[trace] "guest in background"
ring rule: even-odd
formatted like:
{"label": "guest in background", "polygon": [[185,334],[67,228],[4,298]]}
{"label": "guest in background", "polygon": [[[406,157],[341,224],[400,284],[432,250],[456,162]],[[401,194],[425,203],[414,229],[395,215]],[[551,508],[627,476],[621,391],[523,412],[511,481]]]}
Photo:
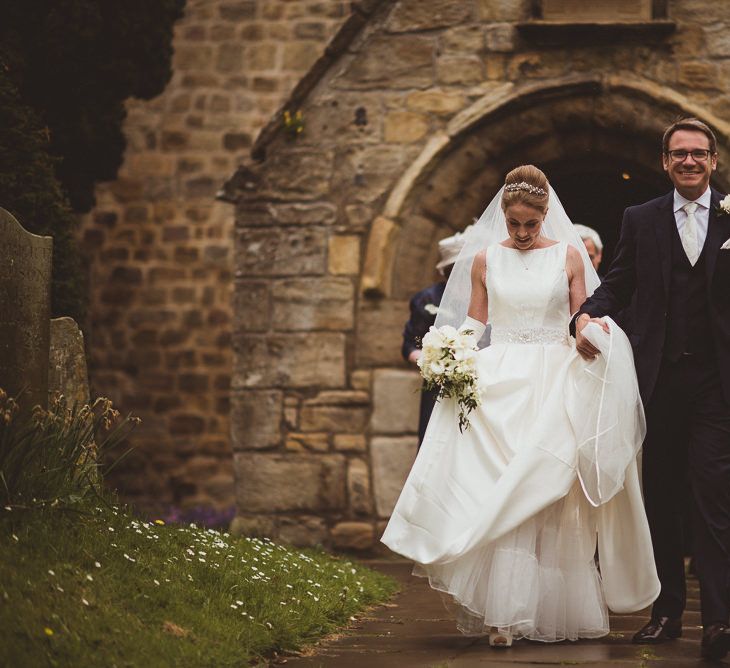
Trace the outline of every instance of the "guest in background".
{"label": "guest in background", "polygon": [[576,224],[574,226],[583,241],[595,270],[598,271],[602,258],[603,245],[599,234],[593,229],[584,225]]}
{"label": "guest in background", "polygon": [[[440,258],[436,268],[442,276],[442,280],[416,293],[410,300],[410,317],[404,328],[403,335],[402,354],[404,359],[415,366],[422,353],[421,348],[421,339],[434,323],[449,274],[464,243],[464,238],[461,232],[440,241],[438,245]],[[427,390],[423,388],[421,394],[419,417],[419,448],[422,441],[436,400],[437,390]]]}

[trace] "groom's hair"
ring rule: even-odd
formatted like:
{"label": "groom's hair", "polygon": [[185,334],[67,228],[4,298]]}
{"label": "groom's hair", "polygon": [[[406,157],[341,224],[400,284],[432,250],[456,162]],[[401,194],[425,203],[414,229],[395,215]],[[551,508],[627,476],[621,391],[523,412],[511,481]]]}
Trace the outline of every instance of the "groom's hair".
{"label": "groom's hair", "polygon": [[712,154],[717,153],[717,143],[715,135],[710,127],[699,119],[691,117],[678,120],[672,124],[665,130],[662,141],[662,147],[663,153],[667,154],[670,138],[677,130],[685,130],[701,132],[706,135],[709,141],[709,148]]}

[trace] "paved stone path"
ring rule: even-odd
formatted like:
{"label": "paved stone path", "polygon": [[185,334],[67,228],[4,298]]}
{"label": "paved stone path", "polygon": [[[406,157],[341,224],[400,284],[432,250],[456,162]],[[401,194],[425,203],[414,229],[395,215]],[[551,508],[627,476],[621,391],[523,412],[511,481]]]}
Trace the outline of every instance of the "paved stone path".
{"label": "paved stone path", "polygon": [[432,591],[423,579],[410,576],[411,565],[403,561],[383,561],[369,562],[371,566],[394,576],[401,584],[401,591],[389,604],[377,608],[340,636],[323,641],[311,656],[288,658],[286,663],[297,668],[468,668],[479,666],[514,668],[539,665],[607,667],[611,666],[672,668],[730,666],[730,662],[718,663],[704,662],[699,659],[700,639],[698,590],[694,579],[690,583],[688,609],[684,617],[684,637],[666,644],[654,647],[632,645],[630,641],[632,635],[648,618],[646,614],[611,616],[611,635],[600,640],[547,644],[519,641],[511,649],[495,650],[489,647],[486,639],[466,638],[460,634],[447,614],[438,594]]}

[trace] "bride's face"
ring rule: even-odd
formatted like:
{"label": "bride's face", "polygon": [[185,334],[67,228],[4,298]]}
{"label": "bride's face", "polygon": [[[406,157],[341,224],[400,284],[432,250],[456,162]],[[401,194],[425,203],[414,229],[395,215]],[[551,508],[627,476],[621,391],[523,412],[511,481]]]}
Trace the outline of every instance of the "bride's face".
{"label": "bride's face", "polygon": [[516,203],[509,206],[505,209],[506,225],[509,236],[516,249],[526,250],[532,247],[536,242],[540,234],[544,218],[544,214],[538,209],[522,203]]}

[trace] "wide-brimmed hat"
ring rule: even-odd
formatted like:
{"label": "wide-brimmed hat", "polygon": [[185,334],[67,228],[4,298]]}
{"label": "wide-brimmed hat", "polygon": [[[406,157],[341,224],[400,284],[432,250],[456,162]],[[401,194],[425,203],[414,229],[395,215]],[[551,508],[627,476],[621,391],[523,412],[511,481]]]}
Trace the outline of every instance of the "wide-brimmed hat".
{"label": "wide-brimmed hat", "polygon": [[442,273],[444,269],[452,265],[456,262],[458,256],[463,247],[465,240],[464,234],[460,232],[445,238],[438,242],[438,246],[440,259],[436,266],[437,270]]}

